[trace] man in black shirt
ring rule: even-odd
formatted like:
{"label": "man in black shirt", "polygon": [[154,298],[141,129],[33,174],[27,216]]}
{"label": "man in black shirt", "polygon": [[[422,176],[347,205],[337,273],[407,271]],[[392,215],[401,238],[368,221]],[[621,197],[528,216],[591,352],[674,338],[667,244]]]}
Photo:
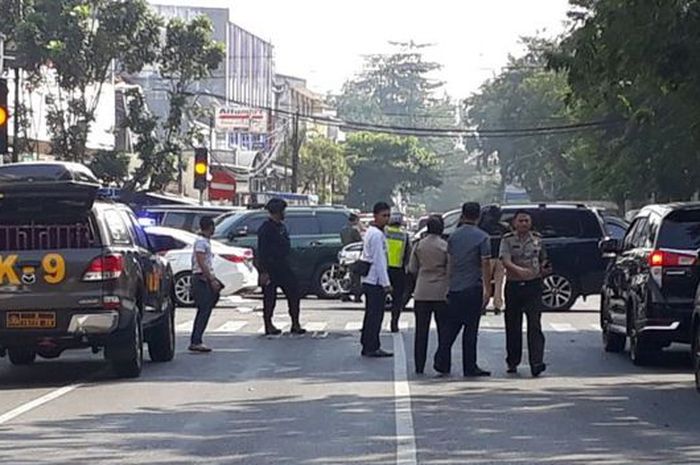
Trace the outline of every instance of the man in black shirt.
{"label": "man in black shirt", "polygon": [[298,281],[289,264],[289,258],[291,251],[291,242],[284,221],[287,204],[284,200],[276,198],[269,201],[266,207],[270,215],[269,219],[258,229],[258,266],[264,295],[263,306],[263,315],[266,335],[281,335],[281,330],[275,327],[272,321],[276,300],[278,287],[282,289],[287,299],[290,317],[292,321],[291,332],[295,334],[303,334],[307,331],[302,328],[299,320],[301,295]]}

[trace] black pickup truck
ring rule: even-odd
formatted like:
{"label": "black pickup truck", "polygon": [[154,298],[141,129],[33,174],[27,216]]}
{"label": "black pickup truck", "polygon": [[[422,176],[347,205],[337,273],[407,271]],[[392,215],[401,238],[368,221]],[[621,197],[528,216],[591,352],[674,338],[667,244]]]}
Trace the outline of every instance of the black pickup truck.
{"label": "black pickup truck", "polygon": [[13,365],[31,364],[37,357],[56,358],[66,349],[92,348],[95,353],[103,349],[105,358],[111,362],[117,375],[123,377],[138,377],[143,364],[143,343],[147,342],[152,361],[171,361],[175,352],[174,314],[172,273],[166,260],[153,253],[147,238],[130,209],[123,205],[96,199],[99,183],[90,170],[82,165],[67,163],[21,163],[0,166],[0,356],[7,355]]}

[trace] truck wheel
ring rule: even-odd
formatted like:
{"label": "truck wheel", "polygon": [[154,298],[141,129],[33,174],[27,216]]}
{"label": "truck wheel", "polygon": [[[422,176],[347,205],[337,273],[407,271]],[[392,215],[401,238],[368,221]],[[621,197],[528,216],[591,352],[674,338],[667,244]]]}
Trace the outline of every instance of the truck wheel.
{"label": "truck wheel", "polygon": [[136,378],[140,376],[143,364],[143,331],[140,313],[137,313],[129,325],[127,330],[128,334],[120,345],[106,347],[105,352],[105,357],[109,359],[112,363],[113,368],[118,377],[125,378]]}
{"label": "truck wheel", "polygon": [[154,327],[150,331],[148,345],[149,357],[154,362],[169,362],[174,358],[175,352],[175,342],[174,307],[172,299],[168,296],[166,314],[161,317],[161,321]]}
{"label": "truck wheel", "polygon": [[35,360],[37,355],[35,351],[31,349],[21,348],[16,348],[12,349],[8,349],[8,353],[9,359],[12,364],[16,366],[21,366],[28,365],[32,364]]}

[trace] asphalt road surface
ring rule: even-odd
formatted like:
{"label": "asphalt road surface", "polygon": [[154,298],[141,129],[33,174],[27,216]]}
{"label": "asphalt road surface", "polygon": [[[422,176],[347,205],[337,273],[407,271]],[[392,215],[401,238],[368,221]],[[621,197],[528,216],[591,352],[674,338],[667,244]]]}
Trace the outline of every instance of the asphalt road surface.
{"label": "asphalt road surface", "polygon": [[[117,380],[100,358],[88,351],[68,353],[58,360],[41,360],[31,367],[13,368],[6,359],[0,359],[0,463],[4,465],[41,464],[244,464],[249,465],[412,464],[700,464],[700,397],[694,390],[687,351],[682,347],[670,349],[655,367],[635,368],[624,354],[606,354],[601,349],[596,301],[579,302],[573,312],[545,314],[548,371],[539,379],[531,379],[527,365],[515,377],[505,374],[503,317],[490,315],[481,322],[479,365],[494,371],[491,379],[463,380],[458,368],[450,379],[436,379],[429,366],[424,377],[413,374],[413,314],[404,314],[401,335],[383,334],[382,344],[397,354],[394,359],[362,359],[359,354],[359,328],[363,313],[358,305],[305,300],[302,317],[310,335],[267,338],[261,334],[261,320],[256,301],[237,301],[215,310],[205,341],[216,350],[210,355],[196,355],[185,352],[194,311],[180,308],[177,318],[178,354],[172,363],[146,365],[141,379]],[[289,327],[283,305],[278,311],[278,325]],[[459,352],[455,346],[454,368],[461,367]],[[434,351],[437,336],[433,330],[430,351]]]}

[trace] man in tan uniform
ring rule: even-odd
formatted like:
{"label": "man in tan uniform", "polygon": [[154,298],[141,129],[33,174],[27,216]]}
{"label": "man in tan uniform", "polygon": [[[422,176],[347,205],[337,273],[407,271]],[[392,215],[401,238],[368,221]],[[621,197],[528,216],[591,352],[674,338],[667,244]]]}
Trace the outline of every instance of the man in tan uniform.
{"label": "man in tan uniform", "polygon": [[527,318],[527,332],[529,359],[532,374],[535,378],[547,369],[543,361],[545,340],[541,327],[541,312],[542,276],[550,270],[541,236],[532,230],[532,222],[530,214],[525,209],[517,212],[513,219],[513,232],[504,235],[501,243],[499,256],[506,270],[505,302],[506,306],[505,316],[507,359],[508,373],[516,373],[522,357],[522,327],[523,313]]}

